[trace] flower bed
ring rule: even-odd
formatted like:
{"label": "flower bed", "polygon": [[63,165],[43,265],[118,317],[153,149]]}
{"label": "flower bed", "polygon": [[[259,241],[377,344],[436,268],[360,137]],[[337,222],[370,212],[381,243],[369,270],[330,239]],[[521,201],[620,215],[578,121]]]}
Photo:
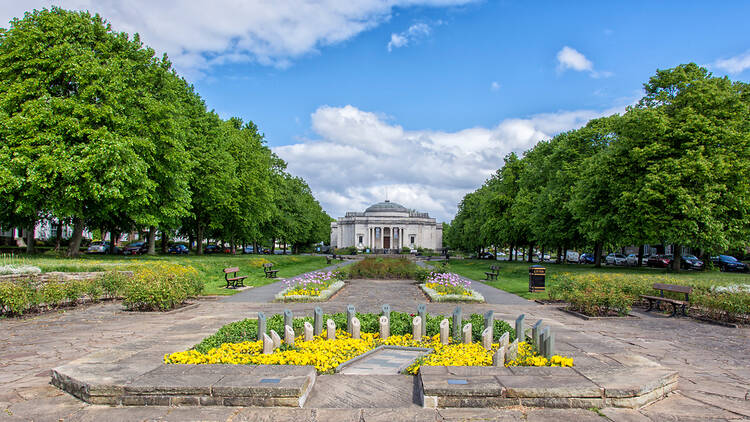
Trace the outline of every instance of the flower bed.
{"label": "flower bed", "polygon": [[471,281],[453,273],[449,273],[431,272],[420,286],[433,302],[484,302],[484,297],[479,293],[474,290],[470,289]]}
{"label": "flower bed", "polygon": [[[448,345],[441,344],[439,334],[428,335],[417,341],[409,334],[400,334],[392,335],[383,340],[378,333],[363,332],[360,339],[352,339],[349,333],[337,328],[335,340],[328,340],[323,336],[316,336],[310,341],[304,341],[303,336],[297,336],[293,346],[283,344],[271,354],[262,354],[262,341],[245,341],[233,343],[223,343],[217,347],[212,347],[202,352],[195,349],[164,355],[165,364],[238,364],[271,365],[313,365],[319,373],[331,373],[340,365],[377,347],[384,345],[408,347],[431,348],[433,352],[416,360],[405,372],[415,375],[421,366],[491,366],[493,354],[499,347],[499,343],[494,343],[489,351],[476,342],[468,344],[456,343],[451,338]],[[538,356],[532,347],[526,343],[519,343],[517,360],[508,362],[506,366],[572,366],[574,360],[560,356],[554,356],[550,359]]]}
{"label": "flower bed", "polygon": [[[566,301],[570,304],[569,309],[593,317],[617,315],[627,316],[633,305],[641,302],[640,295],[651,295],[655,292],[651,286],[655,283],[675,284],[694,287],[689,297],[692,310],[713,320],[725,322],[747,322],[750,318],[750,291],[739,285],[719,286],[708,280],[687,280],[671,276],[619,274],[579,274],[563,273],[550,276],[547,289],[550,299]],[[677,299],[684,299],[684,295],[666,292],[666,296]]]}
{"label": "flower bed", "polygon": [[340,272],[314,272],[290,279],[285,282],[287,287],[277,294],[275,298],[278,301],[324,301],[328,299],[345,285],[341,278],[342,276]]}

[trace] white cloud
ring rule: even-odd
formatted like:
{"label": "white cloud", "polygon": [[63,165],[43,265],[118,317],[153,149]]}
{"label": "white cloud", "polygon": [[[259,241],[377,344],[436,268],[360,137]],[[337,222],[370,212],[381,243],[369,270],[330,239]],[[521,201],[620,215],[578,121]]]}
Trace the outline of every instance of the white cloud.
{"label": "white cloud", "polygon": [[388,117],[347,105],[343,107],[320,106],[311,116],[312,128],[319,139],[274,148],[275,152],[287,162],[290,172],[306,180],[325,209],[334,217],[343,216],[346,211],[361,211],[371,204],[385,199],[386,187],[390,199],[405,206],[427,212],[441,221],[451,220],[463,195],[477,188],[502,165],[503,157],[510,152],[523,152],[542,140],[551,138],[554,134],[582,126],[590,119],[623,111],[620,107],[602,111],[587,110],[565,111],[533,115],[529,117],[505,119],[492,128],[475,127],[453,132],[426,130],[407,130],[397,124],[392,123]]}
{"label": "white cloud", "polygon": [[[27,0],[0,2],[0,26],[7,27],[7,22],[14,17],[22,17],[24,11],[36,8],[49,7],[53,4],[69,9],[96,11],[113,24],[114,30],[140,34],[143,42],[161,53],[167,52],[178,70],[190,77],[197,77],[213,66],[224,63],[254,61],[262,64],[282,67],[290,65],[294,59],[307,54],[317,52],[320,48],[347,40],[388,20],[394,9],[417,6],[444,7],[469,3],[475,0],[295,0],[275,1],[253,0],[242,1],[230,0],[164,2],[148,0],[130,0],[126,4],[119,0]],[[425,28],[416,26],[412,35],[416,36]]]}
{"label": "white cloud", "polygon": [[614,73],[607,71],[598,71],[594,70],[593,63],[589,60],[581,53],[571,47],[565,46],[557,53],[558,66],[558,70],[562,72],[568,69],[581,72],[582,71],[589,72],[590,76],[594,78],[606,78],[611,77]]}
{"label": "white cloud", "polygon": [[737,74],[742,72],[749,68],[750,68],[750,50],[736,56],[725,59],[718,60],[714,63],[714,67],[724,70],[732,74]]}
{"label": "white cloud", "polygon": [[494,92],[494,91],[498,91],[501,87],[501,86],[497,81],[493,81],[490,86],[490,90]]}
{"label": "white cloud", "polygon": [[427,23],[417,23],[412,25],[406,30],[400,33],[392,33],[391,38],[387,46],[388,51],[390,52],[395,48],[399,48],[407,46],[411,43],[413,43],[430,35],[432,29]]}
{"label": "white cloud", "polygon": [[560,70],[572,69],[576,71],[593,71],[593,64],[582,54],[576,50],[565,45],[557,54],[557,58]]}

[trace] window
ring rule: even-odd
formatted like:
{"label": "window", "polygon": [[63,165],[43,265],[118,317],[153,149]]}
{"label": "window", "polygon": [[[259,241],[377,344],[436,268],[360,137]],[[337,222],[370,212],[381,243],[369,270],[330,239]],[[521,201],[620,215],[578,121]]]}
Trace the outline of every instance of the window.
{"label": "window", "polygon": [[363,235],[359,235],[358,238],[358,243],[361,244],[363,243]]}
{"label": "window", "polygon": [[381,235],[380,228],[378,227],[379,228],[375,228],[375,238],[378,239],[379,239]]}
{"label": "window", "polygon": [[415,237],[417,236],[413,235],[410,235],[410,244],[413,245],[415,244]]}

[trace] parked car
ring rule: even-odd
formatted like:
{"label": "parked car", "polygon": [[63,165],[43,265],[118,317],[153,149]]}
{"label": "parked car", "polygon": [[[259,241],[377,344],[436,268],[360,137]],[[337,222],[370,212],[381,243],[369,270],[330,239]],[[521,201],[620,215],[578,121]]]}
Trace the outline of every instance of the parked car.
{"label": "parked car", "polygon": [[704,263],[700,259],[693,255],[681,255],[681,268],[687,269],[704,270]]}
{"label": "parked car", "polygon": [[218,246],[209,244],[204,247],[204,251],[202,251],[206,254],[212,254],[221,252],[221,248]]}
{"label": "parked car", "polygon": [[122,250],[122,255],[134,255],[143,254],[148,252],[148,244],[145,242],[135,242],[125,246]]}
{"label": "parked car", "polygon": [[638,266],[639,258],[640,257],[636,254],[628,254],[626,258],[626,265],[629,266]]}
{"label": "parked car", "polygon": [[578,252],[570,250],[567,250],[565,256],[565,261],[570,263],[573,262],[578,262],[580,258],[580,254]]}
{"label": "parked car", "polygon": [[647,267],[657,267],[666,268],[671,264],[672,260],[672,255],[652,255],[648,258],[647,263]]}
{"label": "parked car", "polygon": [[594,264],[595,260],[595,258],[594,254],[590,253],[584,253],[579,256],[579,258],[578,262],[581,264]]}
{"label": "parked car", "polygon": [[481,252],[478,256],[479,259],[488,259],[492,260],[495,259],[495,255],[489,252]]}
{"label": "parked car", "polygon": [[711,258],[713,264],[719,267],[720,271],[727,271],[746,272],[750,271],[748,265],[738,260],[734,257],[726,255],[719,255],[719,256]]}
{"label": "parked car", "polygon": [[110,243],[105,241],[93,241],[87,249],[87,253],[92,254],[104,254],[108,252],[110,247]]}
{"label": "parked car", "polygon": [[607,265],[626,265],[626,257],[624,254],[618,253],[611,253],[606,256],[605,261]]}
{"label": "parked car", "polygon": [[171,254],[188,254],[189,250],[187,246],[181,244],[178,244],[171,246],[168,252]]}
{"label": "parked car", "polygon": [[245,248],[244,246],[243,253],[246,254],[250,254],[254,253],[254,247],[252,246],[246,246]]}

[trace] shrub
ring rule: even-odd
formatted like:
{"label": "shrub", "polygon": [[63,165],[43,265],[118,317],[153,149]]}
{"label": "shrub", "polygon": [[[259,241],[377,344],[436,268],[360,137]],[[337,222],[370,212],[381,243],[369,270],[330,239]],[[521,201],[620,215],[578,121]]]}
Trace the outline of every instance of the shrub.
{"label": "shrub", "polygon": [[334,250],[334,254],[339,255],[356,255],[358,251],[356,247],[352,246],[348,247],[342,248],[338,248]]}
{"label": "shrub", "polygon": [[417,272],[417,268],[416,264],[405,258],[366,258],[348,267],[348,273],[351,278],[367,278],[390,279],[414,279]]}
{"label": "shrub", "polygon": [[133,277],[124,284],[123,302],[127,309],[144,311],[172,309],[181,304],[190,296],[198,294],[202,291],[203,285],[197,279],[198,273],[193,267],[164,263],[155,263],[147,267],[141,267],[136,270]]}
{"label": "shrub", "polygon": [[126,282],[127,282],[128,278],[125,274],[117,271],[107,271],[98,281],[107,297],[112,298],[119,297],[121,296]]}
{"label": "shrub", "polygon": [[0,282],[0,313],[4,314],[19,315],[28,309],[34,301],[35,289],[28,283],[17,283],[9,281]]}

